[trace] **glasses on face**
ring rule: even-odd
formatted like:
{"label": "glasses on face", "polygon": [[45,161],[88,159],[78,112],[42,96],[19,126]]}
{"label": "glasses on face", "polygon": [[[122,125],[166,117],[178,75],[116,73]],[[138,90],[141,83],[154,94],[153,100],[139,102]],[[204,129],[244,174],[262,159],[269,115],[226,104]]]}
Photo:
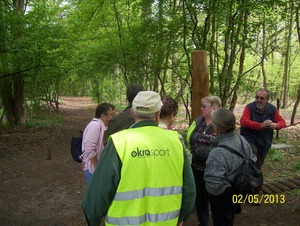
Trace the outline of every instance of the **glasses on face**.
{"label": "glasses on face", "polygon": [[110,113],[112,114],[107,114],[105,115],[109,115],[113,117],[115,116],[115,113]]}
{"label": "glasses on face", "polygon": [[258,100],[258,99],[263,100],[265,100],[265,97],[259,96],[254,97]]}
{"label": "glasses on face", "polygon": [[210,106],[206,105],[202,105],[203,110],[204,109]]}

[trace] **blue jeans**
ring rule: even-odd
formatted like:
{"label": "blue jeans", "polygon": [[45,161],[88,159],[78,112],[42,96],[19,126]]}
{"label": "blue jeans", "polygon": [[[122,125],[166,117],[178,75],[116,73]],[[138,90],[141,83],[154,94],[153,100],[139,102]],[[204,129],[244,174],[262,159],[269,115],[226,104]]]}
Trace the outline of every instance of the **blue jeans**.
{"label": "blue jeans", "polygon": [[197,214],[198,220],[201,226],[209,226],[209,197],[207,192],[206,191],[204,177],[204,171],[193,170],[196,187],[196,199],[195,203]]}
{"label": "blue jeans", "polygon": [[88,185],[91,179],[93,174],[90,173],[88,169],[84,169],[86,170],[83,170],[85,178],[87,182]]}

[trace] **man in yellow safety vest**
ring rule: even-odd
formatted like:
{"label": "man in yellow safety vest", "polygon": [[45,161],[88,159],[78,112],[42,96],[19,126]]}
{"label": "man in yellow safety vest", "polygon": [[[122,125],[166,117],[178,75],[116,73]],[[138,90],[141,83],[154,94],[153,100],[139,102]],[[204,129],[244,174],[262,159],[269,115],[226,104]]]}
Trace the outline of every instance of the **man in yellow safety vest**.
{"label": "man in yellow safety vest", "polygon": [[184,147],[180,141],[176,131],[166,130],[160,129],[158,126],[160,111],[162,104],[160,95],[152,91],[140,91],[133,101],[131,112],[136,123],[129,128],[112,135],[104,149],[98,163],[91,180],[85,192],[82,204],[83,209],[88,225],[100,225],[102,218],[105,217],[105,225],[116,225],[171,226],[182,225],[188,218],[193,209],[195,200],[195,185],[192,170]]}

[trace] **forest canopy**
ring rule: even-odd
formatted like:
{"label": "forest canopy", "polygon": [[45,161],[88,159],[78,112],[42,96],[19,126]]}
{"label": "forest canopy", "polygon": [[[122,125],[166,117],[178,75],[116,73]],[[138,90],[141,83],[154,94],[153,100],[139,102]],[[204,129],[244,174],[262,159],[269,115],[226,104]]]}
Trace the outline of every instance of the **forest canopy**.
{"label": "forest canopy", "polygon": [[289,0],[226,0],[204,1],[187,0],[183,1],[161,0],[156,1],[144,0],[127,1],[119,0],[94,0],[48,1],[0,0],[0,105],[4,110],[7,121],[11,124],[23,124],[26,119],[26,109],[37,109],[43,104],[58,111],[58,96],[92,96],[96,103],[106,101],[125,100],[124,93],[127,84],[140,84],[147,90],[153,90],[163,94],[167,94],[179,100],[192,91],[192,75],[191,52],[195,50],[206,50],[210,81],[210,93],[221,97],[223,106],[229,106],[233,110],[237,101],[246,102],[250,96],[257,88],[264,87],[270,91],[272,100],[280,99],[283,109],[300,98],[300,63],[299,52],[300,48],[299,27],[299,1]]}

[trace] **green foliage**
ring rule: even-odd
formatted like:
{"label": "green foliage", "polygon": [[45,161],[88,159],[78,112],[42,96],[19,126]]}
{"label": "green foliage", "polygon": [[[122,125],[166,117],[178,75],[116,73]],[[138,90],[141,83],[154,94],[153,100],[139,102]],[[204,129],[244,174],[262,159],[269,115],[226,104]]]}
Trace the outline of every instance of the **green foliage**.
{"label": "green foliage", "polygon": [[[263,61],[267,85],[273,98],[280,98],[283,89],[282,84],[286,42],[286,29],[289,18],[289,9],[284,1],[203,1],[197,2],[189,0],[184,2],[170,0],[166,1],[109,1],[84,0],[80,1],[29,1],[26,13],[21,13],[9,5],[2,3],[0,13],[0,86],[2,86],[1,78],[5,76],[10,79],[20,77],[25,80],[26,90],[26,97],[30,102],[29,106],[34,109],[39,108],[41,100],[48,105],[60,95],[75,96],[91,96],[95,102],[123,102],[126,84],[140,84],[147,90],[154,90],[177,98],[190,92],[192,84],[191,77],[192,73],[191,52],[195,50],[206,50],[208,65],[210,69],[210,93],[221,96],[224,107],[237,89],[239,98],[247,92],[253,92],[264,83],[261,66]],[[298,37],[295,29],[292,34],[289,67],[289,97],[295,98],[300,77],[299,70],[300,66]],[[245,60],[241,62],[242,46],[244,42]]]}
{"label": "green foliage", "polygon": [[3,122],[3,124],[2,122],[0,126],[4,129],[9,129],[13,127],[13,126],[6,122]]}
{"label": "green foliage", "polygon": [[294,169],[300,171],[300,161],[298,161],[298,162],[294,164]]}
{"label": "green foliage", "polygon": [[270,160],[278,162],[284,162],[285,160],[284,158],[278,150],[274,148],[271,148],[269,151],[267,156]]}
{"label": "green foliage", "polygon": [[117,103],[113,103],[113,105],[114,105],[116,110],[123,110],[128,106],[126,105]]}
{"label": "green foliage", "polygon": [[49,114],[49,113],[46,108],[39,108],[35,110],[33,108],[30,112],[26,113],[31,115],[28,119],[28,121],[23,125],[26,127],[32,128],[33,127],[41,127],[41,128],[58,125],[62,125],[64,123],[64,119],[60,116],[53,114]]}

